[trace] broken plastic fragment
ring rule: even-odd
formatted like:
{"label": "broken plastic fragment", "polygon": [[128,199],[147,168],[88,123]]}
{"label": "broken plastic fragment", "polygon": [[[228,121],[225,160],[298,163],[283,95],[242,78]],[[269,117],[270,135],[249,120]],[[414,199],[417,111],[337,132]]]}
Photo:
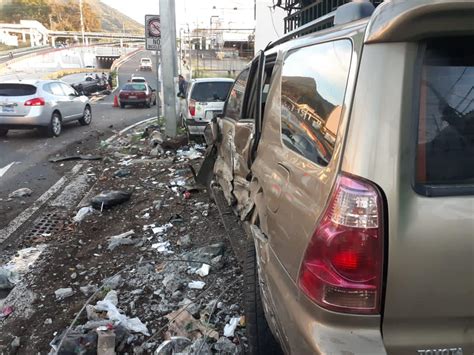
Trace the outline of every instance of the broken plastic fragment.
{"label": "broken plastic fragment", "polygon": [[77,223],[81,222],[86,216],[94,212],[94,209],[90,206],[86,206],[88,207],[82,207],[73,218],[73,221]]}
{"label": "broken plastic fragment", "polygon": [[229,337],[233,337],[234,335],[235,330],[240,321],[240,317],[234,317],[225,325],[224,330],[224,336]]}
{"label": "broken plastic fragment", "polygon": [[188,283],[188,287],[191,289],[199,289],[199,290],[204,288],[205,284],[205,282],[201,281],[192,281]]}
{"label": "broken plastic fragment", "polygon": [[202,277],[204,277],[208,275],[210,270],[210,265],[206,264],[202,264],[202,265],[197,271],[196,269],[196,274],[197,274]]}

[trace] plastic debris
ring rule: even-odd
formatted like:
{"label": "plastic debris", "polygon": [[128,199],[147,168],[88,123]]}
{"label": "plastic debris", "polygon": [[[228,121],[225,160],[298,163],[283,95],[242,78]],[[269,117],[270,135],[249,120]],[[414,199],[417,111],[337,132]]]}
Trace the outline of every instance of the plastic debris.
{"label": "plastic debris", "polygon": [[188,149],[190,150],[178,150],[177,152],[177,156],[181,158],[186,158],[191,160],[200,158],[202,157],[202,153],[197,150],[193,147],[192,147]]}
{"label": "plastic debris", "polygon": [[204,277],[208,275],[210,270],[210,265],[206,264],[202,264],[202,265],[197,271],[196,269],[196,274],[202,277]]}
{"label": "plastic debris", "polygon": [[61,288],[56,290],[55,292],[56,298],[57,300],[61,300],[72,296],[74,293],[73,289],[69,287],[70,288]]}
{"label": "plastic debris", "polygon": [[240,317],[234,317],[225,325],[224,330],[224,336],[229,337],[233,337],[234,335],[235,330],[240,321]]}
{"label": "plastic debris", "polygon": [[122,168],[115,171],[114,176],[117,177],[125,177],[130,175],[131,173],[132,172],[128,169]]}
{"label": "plastic debris", "polygon": [[86,206],[88,207],[82,207],[73,218],[73,221],[77,223],[79,223],[88,215],[94,212],[95,210],[90,206]]}
{"label": "plastic debris", "polygon": [[127,237],[134,235],[135,234],[134,230],[130,230],[130,231],[123,233],[122,234],[110,237],[109,240],[108,250],[113,250],[117,247],[123,245],[131,245],[136,244],[137,241]]}
{"label": "plastic debris", "polygon": [[167,223],[161,226],[157,227],[156,228],[153,224],[152,231],[155,234],[161,235],[165,233],[174,226],[170,223]]}
{"label": "plastic debris", "polygon": [[[196,339],[202,337],[202,335],[207,334],[209,338],[214,338],[216,341],[219,337],[218,332],[214,330],[207,325],[203,324],[200,320],[194,318],[190,312],[183,307],[175,311],[170,313],[165,316],[168,320],[174,320],[169,325],[169,331],[179,336],[186,337],[190,339]],[[183,353],[187,353],[184,350]]]}
{"label": "plastic debris", "polygon": [[15,272],[9,269],[5,268],[0,268],[0,290],[8,290],[12,289],[19,280],[18,274]]}
{"label": "plastic debris", "polygon": [[152,249],[157,249],[158,252],[166,255],[169,254],[173,254],[173,251],[172,251],[168,249],[170,246],[170,242],[168,241],[164,242],[160,242],[152,244]]}
{"label": "plastic debris", "polygon": [[112,207],[125,202],[129,200],[131,196],[131,193],[123,191],[114,190],[112,191],[104,191],[97,195],[91,199],[91,204],[93,208],[100,210],[104,209],[108,209]]}
{"label": "plastic debris", "polygon": [[18,198],[30,196],[33,192],[31,189],[27,188],[21,188],[19,189],[14,191],[7,196],[10,198]]}
{"label": "plastic debris", "polygon": [[192,281],[188,283],[188,287],[191,289],[203,289],[206,283],[202,281]]}
{"label": "plastic debris", "polygon": [[154,355],[169,355],[177,353],[181,353],[187,346],[191,345],[191,340],[186,337],[180,336],[173,336],[168,340],[166,340],[155,350]]}
{"label": "plastic debris", "polygon": [[143,324],[139,318],[129,318],[125,315],[120,313],[116,306],[113,296],[108,297],[110,293],[116,291],[110,291],[107,295],[102,301],[98,301],[96,307],[95,307],[97,311],[102,311],[107,312],[107,317],[112,321],[117,322],[123,326],[130,331],[137,333],[141,333],[147,336],[150,335],[147,328],[145,324]]}
{"label": "plastic debris", "polygon": [[10,306],[6,306],[4,307],[3,307],[1,312],[1,316],[5,318],[12,314],[14,311],[14,307]]}

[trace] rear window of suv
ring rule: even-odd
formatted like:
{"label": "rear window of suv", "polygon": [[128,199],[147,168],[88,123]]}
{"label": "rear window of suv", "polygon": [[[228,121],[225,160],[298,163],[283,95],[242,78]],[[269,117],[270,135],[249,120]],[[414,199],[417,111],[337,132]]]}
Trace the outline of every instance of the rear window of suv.
{"label": "rear window of suv", "polygon": [[415,184],[417,191],[428,196],[470,194],[474,193],[474,49],[471,45],[473,38],[451,38],[445,39],[431,40],[427,42],[421,69],[420,102],[419,113],[417,147],[416,180]]}
{"label": "rear window of suv", "polygon": [[231,86],[232,86],[232,82],[205,82],[203,83],[195,83],[193,87],[191,95],[191,99],[200,102],[209,102],[220,101],[224,102],[226,99]]}
{"label": "rear window of suv", "polygon": [[4,84],[0,84],[0,96],[6,96],[10,97],[19,96],[26,96],[33,95],[36,93],[37,89],[35,86],[27,84],[9,83],[2,83]]}
{"label": "rear window of suv", "polygon": [[123,90],[128,91],[146,91],[146,86],[143,84],[128,84],[123,87]]}

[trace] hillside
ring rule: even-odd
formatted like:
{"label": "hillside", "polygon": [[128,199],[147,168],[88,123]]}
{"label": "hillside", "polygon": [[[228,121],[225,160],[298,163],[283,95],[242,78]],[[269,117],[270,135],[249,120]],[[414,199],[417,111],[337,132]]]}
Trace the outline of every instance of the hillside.
{"label": "hillside", "polygon": [[86,0],[96,14],[97,14],[101,21],[102,29],[109,32],[122,32],[124,25],[126,33],[143,33],[144,29],[143,25],[125,15],[119,11],[103,3],[98,0]]}

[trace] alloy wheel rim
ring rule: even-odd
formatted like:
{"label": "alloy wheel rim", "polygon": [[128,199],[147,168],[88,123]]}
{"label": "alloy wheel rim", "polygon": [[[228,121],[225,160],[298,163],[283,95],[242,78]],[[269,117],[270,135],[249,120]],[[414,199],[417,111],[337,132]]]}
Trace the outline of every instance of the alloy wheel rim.
{"label": "alloy wheel rim", "polygon": [[84,120],[86,123],[90,123],[91,119],[91,115],[90,110],[86,108],[84,114]]}
{"label": "alloy wheel rim", "polygon": [[53,119],[53,132],[58,136],[61,131],[61,126],[60,119],[56,116],[54,116]]}

